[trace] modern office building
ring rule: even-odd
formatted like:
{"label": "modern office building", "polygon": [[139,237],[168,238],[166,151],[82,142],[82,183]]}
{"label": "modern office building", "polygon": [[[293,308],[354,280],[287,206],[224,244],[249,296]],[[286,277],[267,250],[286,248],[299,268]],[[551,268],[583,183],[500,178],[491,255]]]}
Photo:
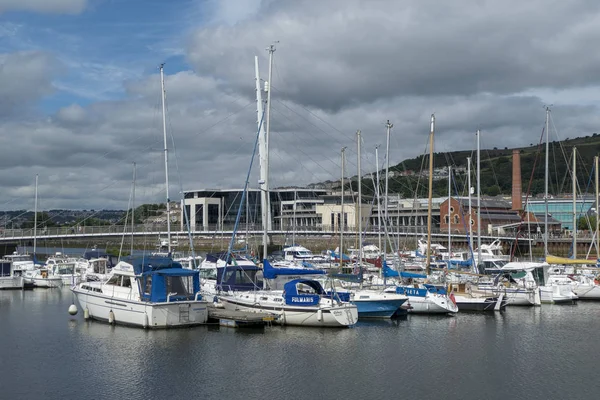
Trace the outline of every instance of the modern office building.
{"label": "modern office building", "polygon": [[[572,197],[556,197],[548,199],[548,214],[554,219],[560,221],[562,229],[573,230],[573,201]],[[592,211],[591,208],[595,206],[595,202],[594,195],[590,197],[581,197],[576,199],[576,215],[577,220],[582,217],[588,215]],[[525,209],[537,215],[543,216],[546,210],[545,200],[536,199],[534,200],[528,200],[525,205]]]}
{"label": "modern office building", "polygon": [[[201,189],[201,190],[184,191],[184,196],[181,219],[183,231],[185,220],[184,210],[190,221],[190,227],[192,231],[202,231],[229,230],[233,228],[242,202],[243,189]],[[317,224],[315,210],[316,206],[324,201],[319,197],[326,194],[328,190],[320,189],[286,188],[269,190],[271,210],[271,224],[268,230],[284,230],[292,228],[294,217],[298,226],[308,226]],[[261,189],[248,189],[240,213],[240,222],[243,226],[243,229],[258,230],[262,228]]]}

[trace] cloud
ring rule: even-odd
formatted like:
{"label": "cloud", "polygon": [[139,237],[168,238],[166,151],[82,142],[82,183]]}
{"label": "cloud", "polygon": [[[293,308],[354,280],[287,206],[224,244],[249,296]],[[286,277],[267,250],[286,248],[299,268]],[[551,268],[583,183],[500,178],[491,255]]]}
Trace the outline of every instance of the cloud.
{"label": "cloud", "polygon": [[[347,146],[347,175],[357,174],[356,129],[362,130],[362,172],[375,170],[374,146],[385,145],[385,120],[393,122],[390,153],[391,164],[423,154],[427,141],[430,114],[434,112],[437,118],[435,152],[475,149],[475,130],[481,127],[483,148],[526,146],[539,140],[544,121],[544,105],[553,104],[553,139],[588,135],[598,131],[597,79],[598,56],[587,48],[599,38],[598,6],[581,0],[549,6],[540,1],[501,3],[492,2],[468,3],[354,1],[232,1],[186,2],[197,6],[187,17],[185,26],[199,14],[206,19],[189,35],[186,56],[194,69],[181,71],[168,61],[165,72],[171,198],[179,198],[179,191],[203,188],[238,188],[244,185],[256,137],[257,125],[254,73],[254,54],[260,55],[261,78],[267,78],[267,45],[278,39],[272,84],[271,179],[272,186],[298,185],[340,178],[340,148]],[[0,204],[31,204],[33,175],[40,173],[41,202],[47,208],[127,208],[132,184],[132,162],[137,164],[136,202],[158,202],[165,198],[161,93],[156,54],[144,53],[142,65],[104,62],[101,55],[93,55],[75,35],[68,48],[56,48],[56,55],[40,51],[3,53],[0,92],[0,106],[0,147],[11,150],[0,160]],[[49,96],[60,99],[60,107],[36,113],[35,105]],[[255,158],[250,184],[257,187],[259,162]],[[129,53],[130,46],[113,48],[124,61]],[[136,26],[136,35],[145,36],[145,22]],[[381,146],[379,166],[386,150]],[[8,36],[16,31],[6,24]]]}
{"label": "cloud", "polygon": [[600,81],[596,72],[600,66],[600,56],[590,51],[588,44],[597,42],[600,38],[598,3],[587,1],[568,2],[549,7],[542,1],[480,2],[476,7],[466,2],[400,2],[344,0],[317,3],[307,0],[297,1],[265,2],[254,18],[243,20],[234,25],[206,26],[195,31],[189,45],[189,59],[200,73],[213,75],[242,87],[251,87],[253,54],[266,55],[264,47],[275,40],[279,40],[274,83],[283,96],[305,105],[335,110],[352,105],[396,96],[463,95],[485,92],[508,94],[534,88],[552,87],[557,88],[580,87]]}
{"label": "cloud", "polygon": [[84,10],[87,4],[87,0],[0,0],[0,13],[11,11],[24,11],[44,13],[79,14]]}
{"label": "cloud", "polygon": [[45,52],[33,51],[27,52],[8,53],[0,54],[0,116],[23,114],[23,108],[31,105],[42,97],[51,94],[53,90],[52,79],[59,74],[61,65],[53,55]]}

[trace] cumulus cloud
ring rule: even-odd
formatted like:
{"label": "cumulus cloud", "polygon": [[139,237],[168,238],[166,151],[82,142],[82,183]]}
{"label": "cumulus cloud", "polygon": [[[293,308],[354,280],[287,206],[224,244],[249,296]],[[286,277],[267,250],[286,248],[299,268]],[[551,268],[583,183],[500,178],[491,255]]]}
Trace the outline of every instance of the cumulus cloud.
{"label": "cumulus cloud", "polygon": [[[212,18],[189,35],[187,57],[194,70],[172,72],[166,64],[167,128],[169,133],[171,197],[176,199],[180,190],[243,187],[256,137],[257,123],[254,74],[254,54],[260,55],[261,77],[267,79],[267,45],[278,39],[272,87],[271,185],[284,186],[336,179],[340,176],[340,148],[347,146],[347,175],[356,175],[356,129],[363,131],[363,173],[375,169],[374,146],[385,144],[385,120],[392,121],[391,164],[420,155],[426,147],[430,113],[437,114],[436,152],[475,149],[475,129],[481,128],[484,148],[523,146],[538,142],[544,120],[544,105],[554,103],[553,119],[560,138],[582,136],[597,132],[600,119],[594,94],[598,84],[599,56],[587,49],[600,36],[599,5],[584,1],[565,2],[548,7],[541,1],[499,3],[495,2],[405,2],[342,0],[319,2],[304,0],[247,2],[231,0],[224,2],[203,2]],[[1,104],[0,147],[12,149],[0,161],[1,202],[17,197],[29,202],[34,173],[39,173],[45,207],[96,208],[126,208],[132,184],[132,162],[137,164],[136,201],[153,202],[164,200],[163,145],[159,71],[148,69],[143,76],[123,74],[123,97],[116,100],[69,101],[55,113],[21,116],[20,110],[31,109],[54,89],[53,81],[62,68],[47,53],[12,53],[3,55],[0,91]],[[258,186],[257,158],[250,185]]]}
{"label": "cumulus cloud", "polygon": [[44,13],[54,13],[77,14],[83,11],[87,4],[87,0],[0,0],[0,13],[11,11],[26,11]]}
{"label": "cumulus cloud", "polygon": [[20,114],[24,106],[29,105],[32,101],[49,94],[53,91],[52,79],[60,73],[60,64],[54,56],[46,52],[34,51],[22,52],[4,54],[0,54],[0,116],[12,115],[13,113]]}

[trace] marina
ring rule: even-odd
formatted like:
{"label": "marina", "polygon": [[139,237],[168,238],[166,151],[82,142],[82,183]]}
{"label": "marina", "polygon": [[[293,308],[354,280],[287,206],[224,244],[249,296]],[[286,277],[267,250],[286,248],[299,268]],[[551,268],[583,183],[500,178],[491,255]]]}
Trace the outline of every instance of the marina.
{"label": "marina", "polygon": [[[486,314],[458,313],[453,317],[409,315],[402,319],[382,321],[361,321],[352,329],[310,328],[267,326],[262,329],[239,330],[213,324],[174,330],[144,330],[84,320],[81,312],[73,318],[65,312],[74,299],[69,289],[64,288],[27,291],[0,291],[0,317],[2,398],[116,398],[125,394],[132,399],[187,397],[201,393],[205,399],[222,398],[224,390],[230,399],[294,397],[307,398],[314,396],[364,398],[396,397],[403,393],[419,399],[434,396],[449,399],[491,399],[524,398],[534,400],[596,398],[596,364],[600,346],[594,338],[600,329],[597,303],[583,302],[568,306],[514,307],[507,312]],[[136,388],[130,388],[134,379]]]}

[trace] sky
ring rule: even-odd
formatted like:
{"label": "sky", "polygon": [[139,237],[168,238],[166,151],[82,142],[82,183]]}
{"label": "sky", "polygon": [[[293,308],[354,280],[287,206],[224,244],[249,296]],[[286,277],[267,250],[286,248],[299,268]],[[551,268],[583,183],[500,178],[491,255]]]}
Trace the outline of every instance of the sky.
{"label": "sky", "polygon": [[[340,149],[347,146],[347,175],[357,174],[356,130],[362,130],[362,173],[376,170],[375,146],[379,146],[379,167],[384,163],[387,119],[393,124],[390,143],[390,164],[423,154],[428,139],[430,114],[436,115],[435,152],[476,149],[475,131],[480,128],[482,147],[516,147],[538,142],[544,123],[546,105],[552,105],[552,140],[586,136],[598,131],[598,90],[600,83],[600,54],[593,49],[600,39],[600,3],[589,0],[555,1],[499,1],[269,0],[0,0],[0,147],[0,210],[33,209],[36,174],[38,178],[38,209],[124,209],[130,206],[135,185],[135,204],[164,201],[166,197],[159,65],[164,63],[169,165],[170,199],[180,200],[182,191],[206,188],[242,188],[248,172],[257,132],[254,56],[259,56],[261,80],[268,80],[268,45],[276,43],[273,66],[270,157],[271,187],[288,186],[340,179]],[[249,185],[258,186],[258,160],[254,162]]]}

